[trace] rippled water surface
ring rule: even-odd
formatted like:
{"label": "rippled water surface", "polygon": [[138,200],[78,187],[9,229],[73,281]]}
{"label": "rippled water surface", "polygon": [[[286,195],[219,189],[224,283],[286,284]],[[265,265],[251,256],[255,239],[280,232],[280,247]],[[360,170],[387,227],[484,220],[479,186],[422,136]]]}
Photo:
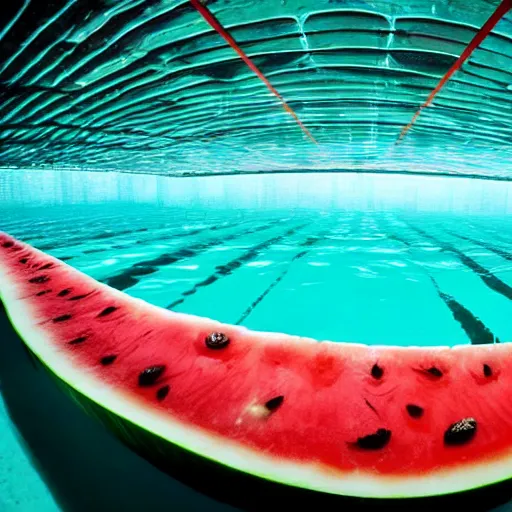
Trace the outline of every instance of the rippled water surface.
{"label": "rippled water surface", "polygon": [[490,342],[512,340],[512,235],[505,227],[511,224],[507,217],[347,211],[314,212],[258,211],[191,211],[169,208],[92,208],[88,210],[55,207],[25,212],[21,220],[18,213],[7,213],[3,220],[3,228],[23,240],[63,260],[93,277],[131,295],[168,309],[205,316],[255,329],[287,332],[316,338],[377,344],[410,344],[429,345]]}
{"label": "rippled water surface", "polygon": [[512,70],[512,22],[508,12],[441,91],[432,106],[425,110],[402,144],[394,146],[402,129],[498,6],[498,0],[214,0],[202,1],[292,108],[318,144],[306,136],[276,98],[217,32],[206,22],[188,0],[51,0],[8,1],[0,14],[0,166],[88,169],[164,174],[169,176],[314,170],[398,171],[492,176],[509,179]]}

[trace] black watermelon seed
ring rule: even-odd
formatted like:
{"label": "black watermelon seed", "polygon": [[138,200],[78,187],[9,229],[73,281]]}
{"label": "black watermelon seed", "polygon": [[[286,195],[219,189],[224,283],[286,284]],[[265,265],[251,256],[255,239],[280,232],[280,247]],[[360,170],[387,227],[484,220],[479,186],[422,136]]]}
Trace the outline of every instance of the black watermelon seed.
{"label": "black watermelon seed", "polygon": [[158,365],[156,366],[152,366],[145,369],[139,374],[138,380],[139,386],[144,387],[150,386],[154,385],[160,376],[161,376],[165,369],[165,365]]}
{"label": "black watermelon seed", "polygon": [[2,246],[5,248],[9,248],[13,247],[14,243],[10,241],[6,241],[8,242],[4,242]]}
{"label": "black watermelon seed", "polygon": [[451,446],[457,446],[465,444],[472,440],[476,433],[477,427],[477,421],[473,418],[466,418],[449,426],[444,435],[444,444]]}
{"label": "black watermelon seed", "polygon": [[493,373],[492,370],[492,369],[488,364],[484,364],[483,367],[483,372],[485,377],[491,377]]}
{"label": "black watermelon seed", "polygon": [[74,296],[68,299],[68,300],[73,301],[82,300],[80,299],[86,298],[89,294],[90,293],[86,294]]}
{"label": "black watermelon seed", "polygon": [[51,269],[54,265],[53,263],[48,263],[39,268],[39,270]]}
{"label": "black watermelon seed", "polygon": [[53,322],[56,323],[66,321],[72,318],[73,317],[69,314],[65,314],[65,315],[60,316],[53,319]]}
{"label": "black watermelon seed", "polygon": [[29,279],[29,283],[41,284],[49,281],[49,277],[45,275],[41,275],[43,276],[39,276]]}
{"label": "black watermelon seed", "polygon": [[434,377],[439,378],[443,376],[443,374],[441,370],[434,366],[433,366],[423,371]]}
{"label": "black watermelon seed", "polygon": [[116,359],[117,357],[117,355],[109,355],[104,357],[100,360],[100,363],[105,366],[112,364]]}
{"label": "black watermelon seed", "polygon": [[118,309],[119,308],[112,306],[110,306],[106,308],[101,312],[97,315],[97,318],[106,316],[112,313]]}
{"label": "black watermelon seed", "polygon": [[73,290],[70,288],[66,288],[68,289],[64,289],[57,294],[58,297],[63,297],[69,294]]}
{"label": "black watermelon seed", "polygon": [[377,379],[381,379],[383,375],[384,371],[379,365],[375,364],[374,364],[371,370],[371,374],[373,378]]}
{"label": "black watermelon seed", "polygon": [[279,408],[282,404],[284,400],[284,396],[280,395],[273,398],[269,400],[265,403],[265,407],[270,411],[274,411]]}
{"label": "black watermelon seed", "polygon": [[160,401],[162,401],[168,395],[170,388],[170,386],[169,385],[165,385],[158,389],[158,390],[156,393],[156,398]]}
{"label": "black watermelon seed", "polygon": [[355,444],[360,448],[366,450],[376,450],[384,448],[389,442],[391,437],[391,431],[386,429],[380,428],[375,433],[359,438]]}
{"label": "black watermelon seed", "polygon": [[420,418],[422,417],[424,413],[424,409],[421,407],[413,404],[409,404],[405,407],[409,415],[414,418]]}
{"label": "black watermelon seed", "polygon": [[27,263],[28,259],[26,258],[21,258],[19,261],[20,263],[25,264]]}
{"label": "black watermelon seed", "polygon": [[205,342],[207,347],[213,349],[220,349],[224,348],[228,345],[230,341],[228,337],[224,333],[218,332],[213,332],[206,337]]}
{"label": "black watermelon seed", "polygon": [[14,246],[16,247],[13,247],[12,251],[18,251],[22,250],[22,247],[18,246]]}
{"label": "black watermelon seed", "polygon": [[41,292],[36,293],[36,296],[41,296],[51,292],[53,290],[49,289],[46,289],[48,290],[39,291]]}
{"label": "black watermelon seed", "polygon": [[69,344],[72,345],[78,344],[82,343],[87,340],[87,338],[86,336],[83,336],[76,338],[70,341]]}

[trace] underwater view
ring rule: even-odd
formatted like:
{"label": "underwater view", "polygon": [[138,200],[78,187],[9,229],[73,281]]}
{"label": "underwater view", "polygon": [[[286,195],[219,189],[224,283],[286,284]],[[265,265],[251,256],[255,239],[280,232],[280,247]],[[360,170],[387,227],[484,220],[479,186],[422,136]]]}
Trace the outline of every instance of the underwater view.
{"label": "underwater view", "polygon": [[293,509],[301,505],[330,510],[430,511],[436,506],[478,511],[512,511],[512,149],[508,116],[512,117],[512,0],[255,0],[12,0],[0,13],[0,512],[64,512],[165,510],[227,512]]}

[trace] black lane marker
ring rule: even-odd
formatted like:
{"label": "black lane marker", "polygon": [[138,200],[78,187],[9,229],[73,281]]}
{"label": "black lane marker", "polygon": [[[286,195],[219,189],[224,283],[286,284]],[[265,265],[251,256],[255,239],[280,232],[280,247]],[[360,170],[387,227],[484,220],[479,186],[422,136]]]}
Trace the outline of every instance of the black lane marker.
{"label": "black lane marker", "polygon": [[454,253],[459,258],[461,262],[479,276],[484,283],[491,289],[511,300],[512,300],[512,288],[495,276],[487,269],[483,267],[474,260],[448,243],[440,241],[440,240],[417,227],[410,225],[410,227],[422,235],[435,243],[445,251]]}
{"label": "black lane marker", "polygon": [[[184,238],[197,235],[206,232],[218,231],[224,229],[233,228],[231,227],[239,226],[242,222],[235,224],[230,224],[200,228],[177,233],[171,233],[169,234],[167,230],[162,234],[161,232],[158,236],[149,237],[135,242],[136,245],[141,245],[153,241],[161,241],[170,238],[175,239]],[[92,254],[109,251],[113,248],[117,250],[122,249],[132,248],[134,244],[132,243],[128,243],[124,244],[119,244],[111,246],[112,247],[91,249],[82,251],[83,254]]]}
{"label": "black lane marker", "polygon": [[[200,228],[183,232],[173,233],[169,233],[169,229],[164,229],[164,227],[155,228],[151,233],[158,233],[158,235],[145,238],[141,240],[137,240],[135,244],[139,245],[154,241],[159,241],[170,238],[174,239],[187,237],[196,235],[204,232],[215,231],[241,225],[239,224],[233,224]],[[81,250],[81,254],[94,254],[108,251],[112,249],[128,249],[133,247],[135,243],[129,243],[112,245],[108,247]],[[119,235],[141,232],[148,232],[150,228],[142,228],[139,230],[117,232],[116,234]],[[56,248],[69,247],[76,245],[76,243],[68,244],[64,245],[53,245],[49,244],[47,250]],[[108,233],[97,235],[90,238],[92,241],[93,239],[100,240],[110,238]],[[85,241],[86,237],[81,236],[80,238],[74,236],[72,240],[68,239],[66,242],[70,241],[79,243]],[[80,254],[76,254],[72,256],[60,257],[59,260],[69,260],[78,257]],[[112,236],[116,235],[112,232]]]}
{"label": "black lane marker", "polygon": [[[486,344],[499,343],[500,341],[484,323],[475,315],[450,295],[442,291],[433,276],[429,272],[425,272],[431,280],[439,296],[452,313],[453,317],[460,325],[470,340],[471,344]],[[400,241],[408,246],[413,244],[400,237],[393,235],[393,239]]]}
{"label": "black lane marker", "polygon": [[485,324],[470,311],[448,294],[441,291],[435,279],[429,275],[438,294],[451,311],[454,318],[461,326],[470,340],[472,344],[478,345],[481,344],[487,344],[500,343],[500,341]]}
{"label": "black lane marker", "polygon": [[[310,250],[305,250],[294,255],[286,269],[284,269],[281,273],[257,298],[244,312],[234,325],[240,325],[252,312],[262,301],[283,279],[289,271],[293,262],[305,256]],[[325,237],[325,233],[319,236],[309,237],[299,246],[304,247],[310,247]]]}
{"label": "black lane marker", "polygon": [[412,245],[411,243],[402,237],[399,236],[395,234],[391,234],[393,235],[388,235],[388,239],[389,239],[400,242],[408,247],[411,247]]}
{"label": "black lane marker", "polygon": [[142,228],[133,230],[126,230],[114,232],[107,232],[99,233],[90,237],[89,236],[89,240],[102,240],[119,236],[143,232],[147,232],[149,228],[145,227],[146,228]]}
{"label": "black lane marker", "polygon": [[509,261],[512,261],[512,254],[506,251],[491,244],[462,235],[455,233],[450,230],[445,229],[446,232],[453,236],[470,242],[476,245],[478,245],[492,252]]}
{"label": "black lane marker", "polygon": [[61,248],[73,246],[77,243],[94,240],[101,240],[129,234],[133,234],[148,231],[148,228],[139,228],[141,229],[119,231],[110,233],[106,232],[94,235],[89,236],[85,235],[76,236],[67,238],[63,242],[59,243],[49,243],[41,245],[37,247],[39,250],[46,251]]}
{"label": "black lane marker", "polygon": [[270,246],[292,235],[299,230],[305,227],[308,224],[304,224],[297,227],[290,229],[283,234],[267,240],[253,247],[247,251],[241,256],[227,263],[227,264],[218,266],[213,274],[183,293],[181,297],[170,304],[165,308],[170,309],[184,302],[188,296],[195,294],[201,288],[212,284],[218,280],[231,274],[245,263],[257,257],[260,252],[266,249]]}
{"label": "black lane marker", "polygon": [[206,241],[202,241],[184,248],[180,248],[172,252],[162,254],[155,258],[148,260],[140,261],[123,271],[102,281],[108,285],[119,290],[125,290],[135,285],[139,282],[139,277],[149,275],[158,271],[160,267],[166,266],[177,262],[183,259],[192,257],[203,251],[207,250],[215,246],[223,245],[226,242],[237,238],[241,236],[249,235],[272,227],[277,222],[273,222],[250,230],[239,231],[230,235],[217,237]]}

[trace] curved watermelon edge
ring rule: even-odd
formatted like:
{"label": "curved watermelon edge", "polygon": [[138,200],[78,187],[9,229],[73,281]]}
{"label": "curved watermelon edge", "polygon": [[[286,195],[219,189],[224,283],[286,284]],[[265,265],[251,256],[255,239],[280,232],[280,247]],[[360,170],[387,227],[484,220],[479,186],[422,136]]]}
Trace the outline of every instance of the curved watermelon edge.
{"label": "curved watermelon edge", "polygon": [[[117,432],[117,436],[122,442],[162,471],[174,477],[190,487],[212,498],[250,512],[289,510],[292,506],[309,507],[321,507],[326,510],[336,510],[343,504],[349,510],[361,512],[411,512],[431,512],[434,506],[465,508],[474,512],[487,512],[492,508],[507,502],[512,494],[512,482],[499,483],[466,492],[424,497],[400,498],[395,497],[379,498],[370,498],[326,493],[282,483],[244,472],[223,464],[219,465],[215,460],[206,458],[178,445],[162,441],[152,433],[129,421],[125,420],[105,409],[85,396],[73,391],[56,376],[51,374],[69,396],[73,398],[87,413],[112,431]],[[153,456],[148,460],[148,450],[152,451]],[[147,446],[156,443],[152,450]]]}
{"label": "curved watermelon edge", "polygon": [[[53,360],[70,369],[61,373],[48,366],[30,338],[41,338],[40,345],[45,346],[44,337],[37,327],[30,327],[23,321],[16,321],[27,317],[25,310],[30,308],[8,292],[9,287],[15,290],[15,284],[10,286],[6,273],[0,265],[0,297],[10,322],[17,334],[45,368],[75,394],[84,397],[97,407],[157,438],[164,443],[173,445],[202,459],[207,459],[214,464],[276,484],[348,498],[377,500],[411,499],[440,497],[472,491],[501,483],[510,479],[512,474],[512,455],[494,463],[493,477],[481,480],[482,475],[489,476],[489,466],[483,462],[470,469],[458,470],[441,469],[436,474],[424,477],[372,477],[362,474],[362,491],[358,492],[357,477],[343,475],[332,478],[333,471],[313,464],[301,464],[285,461],[266,455],[262,455],[234,442],[190,425],[175,421],[174,432],[182,430],[177,440],[166,436],[165,431],[169,426],[169,419],[152,410],[144,410],[145,420],[149,413],[152,417],[148,428],[139,418],[131,419],[129,413],[141,408],[139,404],[135,404],[129,395],[111,388],[108,392],[98,393],[98,387],[67,359],[53,355]],[[187,318],[195,322],[223,325],[219,322],[195,315],[171,312],[121,292],[97,281],[59,260],[27,245],[33,251],[68,268],[98,288],[108,289],[109,294],[140,303],[140,307],[159,314]],[[289,338],[296,341],[316,343],[320,340],[272,332],[254,331],[238,326],[229,326],[237,331],[264,335],[267,340]],[[456,350],[477,349],[481,347],[454,346],[436,346],[428,350]],[[404,350],[425,349],[421,347],[373,346],[374,349]],[[367,346],[359,343],[323,341],[321,343],[335,343],[342,350],[344,346]],[[212,439],[219,441],[218,448],[212,449]],[[220,451],[225,455],[226,451],[230,452],[228,457],[219,455]],[[83,386],[76,385],[77,375]],[[302,478],[292,478],[297,471]],[[447,480],[454,480],[448,489]],[[326,479],[332,480],[330,485],[326,485]],[[313,478],[305,478],[309,472]],[[275,471],[279,465],[282,471]],[[200,439],[201,449],[197,446]],[[469,480],[473,483],[468,487]],[[73,384],[73,369],[75,380]]]}

